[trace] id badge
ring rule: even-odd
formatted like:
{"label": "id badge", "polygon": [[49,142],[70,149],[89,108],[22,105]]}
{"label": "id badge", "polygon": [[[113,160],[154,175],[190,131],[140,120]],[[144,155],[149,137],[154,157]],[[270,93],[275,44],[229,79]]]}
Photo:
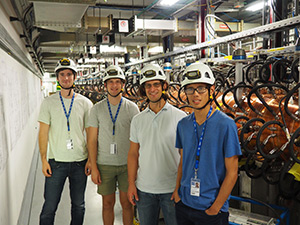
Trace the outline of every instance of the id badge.
{"label": "id badge", "polygon": [[74,148],[72,139],[67,139],[66,142],[66,146],[68,150],[73,150]]}
{"label": "id badge", "polygon": [[198,179],[192,178],[191,181],[191,187],[190,194],[191,196],[195,196],[199,197],[200,195],[200,179]]}
{"label": "id badge", "polygon": [[110,148],[110,154],[115,155],[117,154],[117,144],[115,143],[111,143]]}

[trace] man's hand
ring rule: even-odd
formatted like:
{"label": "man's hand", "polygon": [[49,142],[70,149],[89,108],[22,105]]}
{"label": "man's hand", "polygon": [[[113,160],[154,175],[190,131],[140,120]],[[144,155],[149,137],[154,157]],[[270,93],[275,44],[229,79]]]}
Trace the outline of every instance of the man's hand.
{"label": "man's hand", "polygon": [[211,209],[213,208],[207,208],[209,209],[205,210],[205,213],[208,215],[213,216],[218,214],[219,212],[219,210]]}
{"label": "man's hand", "polygon": [[135,201],[139,201],[139,198],[138,198],[136,186],[134,184],[130,184],[132,185],[129,185],[127,193],[128,199],[132,205],[136,205]]}
{"label": "man's hand", "polygon": [[42,171],[45,177],[50,177],[52,176],[52,172],[50,164],[49,165],[48,160],[47,162],[46,160],[42,162]]}
{"label": "man's hand", "polygon": [[100,173],[98,169],[92,169],[91,172],[91,176],[93,183],[98,184],[96,185],[101,185],[102,182],[101,179]]}
{"label": "man's hand", "polygon": [[91,164],[89,160],[88,160],[85,166],[85,172],[86,176],[92,175],[91,174]]}
{"label": "man's hand", "polygon": [[171,198],[172,201],[173,199],[175,203],[177,203],[181,200],[178,193],[178,190],[175,190],[172,195]]}

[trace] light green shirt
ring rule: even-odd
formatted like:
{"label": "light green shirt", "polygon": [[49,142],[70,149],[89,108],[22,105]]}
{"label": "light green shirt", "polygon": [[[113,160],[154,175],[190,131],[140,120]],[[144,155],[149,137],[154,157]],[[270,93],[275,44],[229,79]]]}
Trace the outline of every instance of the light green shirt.
{"label": "light green shirt", "polygon": [[[127,157],[130,145],[129,137],[130,133],[130,126],[133,116],[140,112],[136,104],[129,100],[123,97],[123,98],[119,113],[116,120],[115,127],[115,134],[113,137],[113,123],[110,116],[106,98],[94,105],[91,110],[88,125],[89,126],[98,128],[98,150],[97,163],[103,165],[109,165],[118,166],[127,164]],[[110,145],[115,142],[117,146],[117,154],[110,154]],[[114,119],[115,117],[118,105],[113,106],[115,105],[110,104],[112,115]]]}
{"label": "light green shirt", "polygon": [[[87,98],[79,94],[75,96],[69,119],[70,127],[70,137],[73,142],[74,149],[70,150],[67,149],[67,139],[69,139],[68,131],[67,126],[67,121],[59,95],[59,91],[57,93],[44,99],[41,105],[38,121],[50,125],[49,132],[49,145],[47,153],[49,159],[55,159],[56,161],[67,162],[81,161],[86,159],[88,155],[86,144],[85,129],[87,125],[89,111],[93,105],[91,101]],[[71,104],[71,99],[67,99],[63,98],[63,99],[67,113],[69,112],[70,102]]]}

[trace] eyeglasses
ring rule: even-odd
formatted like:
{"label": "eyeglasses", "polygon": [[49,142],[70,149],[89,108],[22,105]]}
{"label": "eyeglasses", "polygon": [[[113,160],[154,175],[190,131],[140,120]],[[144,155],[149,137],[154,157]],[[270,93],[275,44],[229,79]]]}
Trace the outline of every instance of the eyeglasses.
{"label": "eyeglasses", "polygon": [[189,87],[185,89],[185,93],[188,95],[190,95],[194,94],[195,90],[196,91],[200,94],[204,94],[208,89],[208,87],[206,86],[198,86],[197,88]]}
{"label": "eyeglasses", "polygon": [[157,82],[152,84],[146,83],[144,87],[146,88],[144,89],[149,89],[153,86],[155,88],[159,88],[161,86],[161,82]]}
{"label": "eyeglasses", "polygon": [[60,64],[63,66],[70,66],[70,60],[65,58],[60,60]]}
{"label": "eyeglasses", "polygon": [[147,78],[151,78],[156,76],[156,71],[152,70],[147,70],[149,71],[145,71],[143,74],[143,76],[145,76]]}
{"label": "eyeglasses", "polygon": [[107,70],[107,74],[110,76],[114,76],[118,75],[118,71],[113,69],[108,71]]}
{"label": "eyeglasses", "polygon": [[200,74],[199,70],[195,70],[197,71],[190,71],[183,75],[186,77],[191,80],[196,79],[202,78],[201,77],[201,72]]}

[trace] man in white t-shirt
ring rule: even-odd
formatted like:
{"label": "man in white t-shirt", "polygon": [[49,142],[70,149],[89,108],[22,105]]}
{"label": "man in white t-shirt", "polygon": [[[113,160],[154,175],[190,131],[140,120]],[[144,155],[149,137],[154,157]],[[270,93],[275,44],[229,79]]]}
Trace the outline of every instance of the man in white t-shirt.
{"label": "man in white t-shirt", "polygon": [[139,91],[142,97],[146,97],[149,104],[145,110],[134,117],[131,124],[130,135],[130,149],[128,155],[128,179],[129,183],[128,192],[128,198],[131,203],[137,206],[140,223],[142,225],[151,225],[158,224],[160,208],[162,211],[166,225],[176,225],[175,209],[174,203],[171,199],[176,183],[177,170],[180,157],[179,153],[175,146],[176,127],[179,120],[186,116],[184,112],[174,107],[167,102],[168,96],[166,92],[168,85],[165,74],[158,65],[148,64],[141,70],[141,85]]}
{"label": "man in white t-shirt", "polygon": [[67,177],[70,183],[71,213],[71,225],[82,225],[84,220],[85,206],[84,196],[86,187],[87,177],[89,174],[89,169],[87,165],[88,152],[86,147],[85,130],[87,123],[89,111],[93,105],[91,101],[82,95],[75,93],[73,89],[77,71],[75,63],[71,59],[63,58],[57,64],[55,71],[59,85],[61,86],[61,91],[45,99],[42,103],[38,120],[40,124],[39,135],[39,147],[42,164],[42,171],[45,176],[44,202],[42,211],[40,215],[40,225],[53,225],[56,211],[58,206],[65,182]]}

